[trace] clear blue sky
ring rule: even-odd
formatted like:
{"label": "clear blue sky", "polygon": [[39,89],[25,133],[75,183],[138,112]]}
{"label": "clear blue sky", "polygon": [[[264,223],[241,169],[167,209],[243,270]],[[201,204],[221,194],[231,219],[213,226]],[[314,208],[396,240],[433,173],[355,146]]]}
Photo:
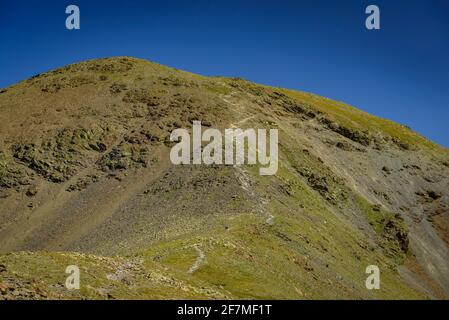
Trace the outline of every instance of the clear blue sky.
{"label": "clear blue sky", "polygon": [[[346,102],[371,113],[406,125],[438,143],[449,146],[449,0],[443,0],[341,0],[277,1],[251,0],[167,1],[39,0],[0,0],[0,87],[5,87],[35,74],[68,64],[92,58],[123,55],[143,58],[181,69],[206,75],[238,76],[260,83],[309,91],[334,99]],[[369,31],[365,29],[365,7],[370,4],[377,4],[381,10],[381,31]],[[81,31],[65,30],[65,7],[70,4],[79,5],[81,12]]]}

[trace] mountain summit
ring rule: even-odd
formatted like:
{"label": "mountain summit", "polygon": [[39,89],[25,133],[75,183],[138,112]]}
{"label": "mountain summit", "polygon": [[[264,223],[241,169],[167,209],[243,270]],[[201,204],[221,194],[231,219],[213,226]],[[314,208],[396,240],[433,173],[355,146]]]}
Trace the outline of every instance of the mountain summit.
{"label": "mountain summit", "polygon": [[[83,62],[38,75],[0,91],[0,273],[0,299],[90,298],[171,299],[181,298],[286,299],[342,298],[347,299],[446,299],[449,295],[449,151],[401,125],[373,116],[342,103],[308,93],[258,85],[241,79],[201,76],[133,58],[116,57]],[[173,165],[170,160],[171,132],[179,127],[191,130],[194,121],[201,121],[203,126],[223,130],[227,128],[277,129],[279,133],[279,168],[274,176],[260,176],[258,165]],[[64,288],[66,266],[77,265],[81,273],[80,291]],[[367,266],[378,266],[380,273],[380,290],[367,290]]]}

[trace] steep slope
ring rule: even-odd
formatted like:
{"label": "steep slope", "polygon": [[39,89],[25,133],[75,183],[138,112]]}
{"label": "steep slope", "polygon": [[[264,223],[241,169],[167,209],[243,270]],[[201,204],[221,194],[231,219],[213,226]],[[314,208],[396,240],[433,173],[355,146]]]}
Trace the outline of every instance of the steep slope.
{"label": "steep slope", "polygon": [[[277,298],[300,299],[323,298],[447,298],[449,294],[449,229],[449,152],[402,126],[367,114],[344,104],[310,94],[258,85],[239,79],[203,77],[134,58],[119,57],[83,62],[42,74],[0,91],[0,253],[0,298]],[[259,176],[257,166],[238,166],[172,165],[168,157],[172,144],[168,137],[174,128],[191,128],[193,120],[201,120],[204,127],[224,128],[279,128],[279,170],[275,176]],[[78,264],[83,274],[81,291],[68,291],[64,287],[66,265]],[[365,267],[376,264],[381,270],[381,290],[366,290]]]}

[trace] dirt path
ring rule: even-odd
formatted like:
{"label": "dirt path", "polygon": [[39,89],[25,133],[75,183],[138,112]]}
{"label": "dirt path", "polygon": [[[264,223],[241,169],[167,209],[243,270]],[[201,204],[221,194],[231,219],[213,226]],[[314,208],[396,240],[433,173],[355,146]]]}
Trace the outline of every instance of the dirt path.
{"label": "dirt path", "polygon": [[252,119],[255,118],[255,115],[251,116],[250,116],[243,119],[234,124],[231,124],[231,127],[238,128],[238,126],[239,126]]}
{"label": "dirt path", "polygon": [[192,274],[200,268],[202,264],[204,264],[206,257],[203,251],[196,245],[194,247],[198,255],[196,260],[189,270],[188,271],[189,274]]}

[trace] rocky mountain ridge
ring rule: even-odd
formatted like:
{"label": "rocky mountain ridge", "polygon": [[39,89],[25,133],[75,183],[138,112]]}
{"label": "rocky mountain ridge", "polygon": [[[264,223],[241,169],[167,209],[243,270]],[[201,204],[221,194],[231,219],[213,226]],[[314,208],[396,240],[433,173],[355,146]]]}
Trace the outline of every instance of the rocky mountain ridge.
{"label": "rocky mountain ridge", "polygon": [[[135,58],[115,57],[78,63],[39,75],[2,90],[0,95],[0,214],[0,297],[9,299],[84,298],[157,298],[279,298],[290,299],[343,298],[347,299],[420,298],[447,299],[449,292],[449,193],[449,151],[431,142],[403,126],[370,115],[342,103],[307,93],[259,85],[237,78],[204,77]],[[194,120],[213,128],[275,128],[279,130],[279,169],[274,177],[261,177],[256,166],[172,165],[169,159],[171,132],[178,127],[190,129]],[[79,265],[84,278],[79,291],[68,291],[64,286],[66,265]],[[365,286],[367,265],[378,265],[382,274],[381,290],[367,290]]]}

